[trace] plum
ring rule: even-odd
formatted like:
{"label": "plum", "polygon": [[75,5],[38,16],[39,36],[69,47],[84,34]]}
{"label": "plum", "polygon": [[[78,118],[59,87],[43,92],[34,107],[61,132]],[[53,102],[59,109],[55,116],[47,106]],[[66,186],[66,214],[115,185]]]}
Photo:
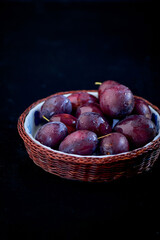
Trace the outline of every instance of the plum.
{"label": "plum", "polygon": [[131,148],[133,149],[141,147],[153,140],[153,139],[156,135],[156,127],[154,123],[149,119],[148,119],[142,115],[133,115],[129,116],[117,123],[118,124],[114,127],[114,131],[117,132],[121,133],[124,135],[125,135],[129,142]]}
{"label": "plum", "polygon": [[80,130],[76,131],[67,136],[61,143],[59,147],[59,151],[61,151],[67,153],[83,155],[91,155],[96,149],[98,142],[97,135],[94,133],[90,131],[84,130]]}
{"label": "plum", "polygon": [[75,131],[76,130],[76,126],[77,118],[76,118],[73,116],[69,114],[55,114],[57,115],[53,115],[50,119],[50,122],[61,122],[65,124],[68,130],[68,132],[69,134]]}
{"label": "plum", "polygon": [[108,155],[112,154],[112,155],[129,151],[129,143],[126,137],[120,133],[110,133],[103,138],[100,143],[100,153],[103,155]]}
{"label": "plum", "polygon": [[68,133],[67,128],[63,123],[59,122],[49,122],[39,128],[36,134],[35,139],[41,143],[42,144],[48,146],[52,148],[56,148],[60,143],[67,135]]}
{"label": "plum", "polygon": [[44,103],[41,108],[40,114],[42,119],[42,116],[44,116],[49,119],[52,118],[50,117],[56,114],[65,113],[66,113],[70,114],[72,111],[72,105],[69,99],[66,97],[62,95],[55,95],[55,96],[48,98]]}
{"label": "plum", "polygon": [[104,90],[100,97],[100,106],[103,113],[112,118],[122,118],[129,114],[133,111],[134,105],[134,97],[130,89],[123,85],[116,85]]}
{"label": "plum", "polygon": [[77,118],[83,113],[88,112],[92,112],[99,113],[102,117],[104,116],[100,108],[100,105],[96,103],[89,103],[85,104],[81,106],[78,107],[76,112],[76,116]]}
{"label": "plum", "polygon": [[73,111],[76,111],[77,107],[78,107],[87,103],[94,103],[98,102],[98,99],[94,96],[86,92],[76,92],[78,93],[74,93],[69,96],[68,97],[69,101],[70,100],[72,104]]}
{"label": "plum", "polygon": [[105,135],[111,132],[112,130],[112,129],[108,122],[102,117],[97,113],[91,112],[86,112],[82,114],[81,114],[77,120],[77,127],[76,125],[77,130],[88,130],[94,132],[99,136]]}
{"label": "plum", "polygon": [[146,104],[143,100],[139,99],[135,99],[135,104],[132,114],[140,115],[144,115],[146,118],[151,119],[152,117],[152,113],[147,103]]}

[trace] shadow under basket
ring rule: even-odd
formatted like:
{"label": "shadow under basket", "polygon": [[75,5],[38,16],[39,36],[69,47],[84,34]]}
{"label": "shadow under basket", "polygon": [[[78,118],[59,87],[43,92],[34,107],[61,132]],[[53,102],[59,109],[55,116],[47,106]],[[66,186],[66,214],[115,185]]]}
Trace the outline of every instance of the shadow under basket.
{"label": "shadow under basket", "polygon": [[[34,121],[34,112],[40,109],[44,101],[50,97],[56,95],[62,95],[68,96],[71,94],[80,91],[70,91],[68,92],[63,92],[57,93],[48,97],[37,101],[27,108],[21,115],[18,120],[18,131],[20,135],[24,142],[27,151],[30,157],[34,162],[34,163],[42,168],[46,171],[55,175],[59,176],[63,178],[83,181],[102,182],[108,182],[116,179],[122,177],[130,177],[143,172],[150,170],[153,165],[158,158],[160,153],[160,110],[155,106],[146,100],[140,97],[135,96],[135,98],[142,99],[148,104],[152,112],[153,117],[157,128],[157,136],[149,143],[143,147],[134,150],[129,152],[115,155],[99,156],[84,156],[62,153],[64,152],[57,151],[43,145],[34,139],[35,134],[37,130],[40,126],[36,128]],[[87,92],[95,96],[99,96],[96,90],[79,90],[82,92]]]}

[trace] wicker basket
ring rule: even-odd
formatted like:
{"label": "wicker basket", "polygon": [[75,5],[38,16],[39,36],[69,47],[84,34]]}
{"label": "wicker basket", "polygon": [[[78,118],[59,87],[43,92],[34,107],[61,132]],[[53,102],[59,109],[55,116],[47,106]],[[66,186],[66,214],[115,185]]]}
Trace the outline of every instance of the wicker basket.
{"label": "wicker basket", "polygon": [[[42,168],[46,171],[64,178],[85,181],[101,182],[106,181],[111,181],[118,178],[122,176],[129,177],[149,170],[153,165],[157,159],[160,153],[160,130],[159,126],[160,120],[160,110],[155,106],[148,102],[147,100],[143,99],[149,105],[151,109],[154,114],[157,127],[158,131],[158,135],[154,139],[153,141],[141,148],[125,153],[115,155],[105,156],[82,156],[70,154],[66,154],[59,151],[53,150],[51,148],[44,146],[34,139],[33,128],[35,132],[34,125],[33,113],[36,109],[40,109],[40,107],[43,103],[50,96],[34,103],[25,110],[19,118],[17,127],[20,135],[24,142],[27,151],[30,157],[34,162],[34,163]],[[63,92],[57,93],[51,96],[63,94],[67,96],[72,93],[79,92],[77,91],[72,91],[68,92]],[[83,92],[88,92],[96,96],[98,91],[92,90],[88,90],[90,91],[83,90]],[[141,99],[143,98],[135,96],[135,98]],[[31,115],[29,122],[29,115]]]}

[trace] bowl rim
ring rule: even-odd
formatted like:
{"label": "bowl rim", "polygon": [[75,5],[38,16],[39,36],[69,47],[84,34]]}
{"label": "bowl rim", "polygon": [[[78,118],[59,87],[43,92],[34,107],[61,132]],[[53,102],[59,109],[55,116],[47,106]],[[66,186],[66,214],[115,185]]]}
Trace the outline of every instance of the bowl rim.
{"label": "bowl rim", "polygon": [[[74,90],[72,91],[59,92],[48,96],[42,99],[40,99],[30,105],[19,117],[17,125],[18,131],[25,144],[29,145],[44,153],[46,154],[46,157],[52,155],[52,157],[57,158],[63,160],[61,161],[74,162],[88,164],[92,163],[96,164],[113,163],[119,161],[129,160],[130,159],[135,158],[143,154],[158,148],[159,146],[160,148],[160,136],[150,142],[144,146],[140,148],[135,149],[131,151],[119,154],[114,155],[94,156],[85,156],[74,154],[65,153],[55,150],[43,145],[37,141],[32,137],[32,139],[26,131],[24,126],[25,120],[30,111],[37,105],[49,98],[56,95],[62,95],[75,93],[80,92],[87,92],[96,93],[99,91],[97,90]],[[141,97],[133,95],[136,99],[140,99],[147,103],[150,106],[160,115],[160,109],[145,99]]]}

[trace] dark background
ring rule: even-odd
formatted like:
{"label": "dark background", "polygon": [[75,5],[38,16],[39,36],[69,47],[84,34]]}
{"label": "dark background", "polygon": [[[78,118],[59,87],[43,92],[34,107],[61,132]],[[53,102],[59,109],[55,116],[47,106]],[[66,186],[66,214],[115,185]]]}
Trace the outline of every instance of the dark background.
{"label": "dark background", "polygon": [[0,165],[0,175],[2,208],[0,212],[0,236],[2,240],[20,237],[25,239],[90,239],[95,235],[99,239],[127,238],[142,239],[160,239],[160,199],[159,195],[160,173],[160,161],[158,160],[150,172],[128,179],[122,179],[109,183],[86,183],[62,179],[48,173],[37,167],[27,155],[22,140],[18,134],[16,125],[19,115],[33,102],[56,92],[81,89],[97,89],[93,82],[112,79],[128,86],[135,95],[140,95],[159,107],[160,103],[159,93],[160,89],[160,64],[159,44],[158,5],[152,1],[131,1],[21,1],[17,2],[11,1],[0,2],[0,106],[0,146],[1,150]]}

